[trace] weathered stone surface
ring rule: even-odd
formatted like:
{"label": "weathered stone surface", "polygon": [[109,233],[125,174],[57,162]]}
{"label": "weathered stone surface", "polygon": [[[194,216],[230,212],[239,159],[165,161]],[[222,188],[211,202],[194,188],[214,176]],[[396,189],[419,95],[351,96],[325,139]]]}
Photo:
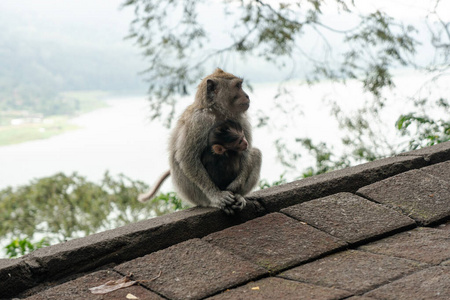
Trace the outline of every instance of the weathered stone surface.
{"label": "weathered stone surface", "polygon": [[279,275],[281,277],[329,287],[333,287],[358,293],[368,291],[381,284],[386,283],[402,275],[408,274],[425,266],[425,264],[404,259],[362,252],[360,251],[350,250],[326,257],[298,267],[287,271]]}
{"label": "weathered stone surface", "polygon": [[338,239],[305,224],[279,213],[273,213],[262,217],[252,220],[240,225],[236,226],[208,235],[204,240],[226,249],[272,271],[276,271],[293,266],[347,245]]}
{"label": "weathered stone surface", "polygon": [[411,219],[393,210],[367,200],[350,193],[341,193],[310,201],[283,209],[282,212],[294,218],[307,223],[319,229],[350,243],[356,243],[407,227],[415,226],[415,222]]}
{"label": "weathered stone surface", "polygon": [[339,289],[323,287],[272,277],[249,283],[246,285],[235,289],[229,290],[208,299],[213,300],[253,300],[251,299],[260,300],[268,299],[267,300],[281,299],[285,300],[312,299],[316,300],[341,299],[352,294],[350,293]]}
{"label": "weathered stone surface", "polygon": [[450,299],[450,266],[446,266],[442,267],[432,267],[410,275],[386,285],[380,287],[366,294],[367,296],[379,299],[406,300],[415,299],[440,299],[445,300]]}
{"label": "weathered stone surface", "polygon": [[445,182],[450,183],[450,160],[446,162],[440,163],[433,165],[420,169],[420,170],[430,174],[437,177],[438,178],[445,181]]}
{"label": "weathered stone surface", "polygon": [[424,148],[417,150],[406,152],[399,155],[400,156],[419,156],[423,157],[426,161],[433,164],[436,163],[445,161],[450,160],[450,141],[448,142],[442,143],[429,147]]}
{"label": "weathered stone surface", "polygon": [[436,227],[438,229],[443,230],[450,231],[450,221],[446,221],[448,222],[441,224]]}
{"label": "weathered stone surface", "polygon": [[385,178],[413,169],[422,167],[428,164],[421,156],[415,156],[407,157],[403,156],[383,159],[368,163],[303,179],[286,184],[269,188],[252,193],[248,198],[260,201],[268,212],[275,212],[287,207],[317,198],[323,197],[340,192],[354,192],[359,188],[378,181]]}
{"label": "weathered stone surface", "polygon": [[442,220],[450,216],[450,185],[425,172],[418,170],[412,170],[364,187],[358,190],[357,194],[362,195],[377,202],[385,204],[393,208],[401,210],[405,214],[419,222],[425,225]]}
{"label": "weathered stone surface", "polygon": [[202,237],[208,234],[243,222],[247,220],[243,216],[251,218],[263,213],[258,203],[249,203],[248,207],[253,207],[252,213],[247,211],[235,216],[228,216],[220,210],[211,208],[200,208],[190,209],[135,223],[125,226],[52,246],[39,249],[21,258],[27,263],[32,266],[32,270],[35,281],[39,282],[64,275],[80,272],[113,262],[118,263],[144,255],[173,245],[191,238]]}
{"label": "weathered stone surface", "polygon": [[114,291],[103,295],[99,294],[92,294],[89,288],[95,287],[103,284],[111,280],[117,280],[123,277],[115,272],[109,270],[103,270],[84,276],[49,289],[24,299],[31,300],[45,300],[52,299],[57,300],[88,299],[106,299],[110,300],[119,299],[128,299],[125,297],[129,294],[133,295],[139,299],[158,300],[163,300],[163,298],[152,292],[147,290],[141,286],[135,285]]}
{"label": "weathered stone surface", "polygon": [[30,287],[34,285],[34,280],[31,273],[30,268],[21,258],[17,259],[0,259],[0,299],[6,298],[16,294],[18,290],[22,290]]}
{"label": "weathered stone surface", "polygon": [[360,249],[365,251],[392,256],[400,257],[408,259],[415,260],[431,264],[438,264],[450,258],[450,231],[447,231],[430,228],[419,227],[419,228],[392,236],[367,245],[361,246]]}
{"label": "weathered stone surface", "polygon": [[134,275],[133,279],[142,280],[143,285],[170,299],[198,299],[212,295],[220,291],[258,278],[267,273],[267,271],[223,249],[197,239],[193,239],[159,251],[127,262],[113,268],[123,274],[130,272]]}

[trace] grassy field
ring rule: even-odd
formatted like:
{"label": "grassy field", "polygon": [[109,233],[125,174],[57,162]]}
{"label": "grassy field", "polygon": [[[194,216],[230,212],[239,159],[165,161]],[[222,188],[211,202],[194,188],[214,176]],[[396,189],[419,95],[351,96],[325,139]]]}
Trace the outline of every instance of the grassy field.
{"label": "grassy field", "polygon": [[[3,116],[2,125],[0,128],[0,146],[15,144],[40,139],[45,139],[68,131],[77,129],[77,125],[70,124],[69,119],[74,116],[65,115],[60,116],[53,116],[44,118],[42,122],[38,123],[30,123],[18,125],[11,125],[7,116]],[[80,109],[75,115],[89,112],[100,108],[107,107],[107,105],[102,99],[109,95],[105,92],[89,91],[91,92],[70,92],[62,93],[63,97],[79,99]]]}
{"label": "grassy field", "polygon": [[16,125],[14,126],[0,126],[0,146],[15,144],[38,139],[43,139],[72,130],[77,129],[77,126],[68,123],[69,117],[65,116],[54,117],[46,118],[46,123]]}

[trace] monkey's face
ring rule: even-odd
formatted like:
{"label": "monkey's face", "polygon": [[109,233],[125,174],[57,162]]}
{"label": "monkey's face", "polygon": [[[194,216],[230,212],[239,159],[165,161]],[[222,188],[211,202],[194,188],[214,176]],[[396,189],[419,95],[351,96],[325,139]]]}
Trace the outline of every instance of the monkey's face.
{"label": "monkey's face", "polygon": [[243,133],[242,133],[238,136],[237,136],[236,140],[226,146],[227,149],[232,150],[237,152],[241,152],[247,150],[248,146],[248,142],[245,137]]}
{"label": "monkey's face", "polygon": [[237,113],[241,113],[247,111],[249,107],[250,103],[250,101],[249,97],[242,88],[242,80],[237,78],[237,79],[230,81],[230,85],[229,90],[230,94],[228,98],[229,100],[229,109],[233,112]]}

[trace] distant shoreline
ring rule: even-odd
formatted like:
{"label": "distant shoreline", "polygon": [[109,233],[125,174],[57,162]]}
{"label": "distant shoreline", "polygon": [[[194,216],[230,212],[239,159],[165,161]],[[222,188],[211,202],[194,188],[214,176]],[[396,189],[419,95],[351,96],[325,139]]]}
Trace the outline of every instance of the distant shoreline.
{"label": "distant shoreline", "polygon": [[79,129],[80,127],[69,122],[73,118],[98,109],[108,107],[104,100],[106,96],[110,96],[109,93],[100,91],[88,91],[84,92],[66,92],[61,94],[68,98],[76,98],[80,104],[80,110],[70,115],[55,115],[46,117],[40,116],[32,118],[15,114],[8,117],[8,112],[4,113],[2,117],[6,119],[8,124],[0,126],[0,147],[5,146],[23,143],[29,141],[45,139],[71,131]]}

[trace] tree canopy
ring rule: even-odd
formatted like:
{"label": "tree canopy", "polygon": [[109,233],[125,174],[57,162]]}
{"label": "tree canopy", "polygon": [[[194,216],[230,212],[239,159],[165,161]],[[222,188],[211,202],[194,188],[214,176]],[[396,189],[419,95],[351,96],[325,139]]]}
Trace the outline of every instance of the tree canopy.
{"label": "tree canopy", "polygon": [[[149,64],[145,74],[148,83],[152,118],[162,118],[170,123],[174,118],[177,99],[190,91],[193,85],[214,66],[226,67],[227,59],[232,55],[237,55],[241,62],[254,60],[279,69],[286,78],[301,77],[311,84],[327,79],[344,84],[350,80],[358,80],[362,89],[372,95],[372,100],[365,103],[352,114],[344,113],[338,101],[334,101],[331,112],[348,134],[341,140],[347,151],[340,157],[334,155],[325,142],[315,143],[305,137],[293,137],[301,146],[309,150],[319,162],[311,174],[374,159],[399,152],[449,140],[450,135],[449,102],[445,96],[432,94],[426,96],[422,93],[404,102],[413,103],[414,109],[401,114],[391,128],[409,139],[407,146],[390,140],[380,145],[380,136],[372,125],[387,108],[384,91],[395,88],[394,71],[399,68],[408,68],[429,73],[431,80],[423,83],[423,88],[433,90],[433,85],[441,76],[448,76],[450,51],[450,33],[448,16],[442,14],[444,4],[437,0],[431,2],[420,26],[409,24],[393,17],[383,10],[360,8],[363,4],[345,0],[326,1],[322,0],[295,1],[227,0],[214,2],[189,0],[179,1],[127,0],[123,6],[135,8],[135,18],[130,27],[130,36],[142,50]],[[300,155],[286,146],[286,142],[281,139],[276,144],[287,167]],[[437,116],[431,114],[430,107],[446,113]],[[421,53],[424,49],[433,54],[426,60]],[[271,116],[262,116],[260,120],[268,120]],[[318,166],[325,163],[328,167]]]}
{"label": "tree canopy", "polygon": [[0,191],[0,216],[2,220],[2,225],[0,229],[0,238],[11,236],[33,240],[37,237],[44,236],[52,243],[83,236],[97,232],[115,228],[133,222],[157,216],[183,208],[182,202],[176,198],[174,193],[162,194],[151,202],[143,204],[137,201],[137,195],[147,190],[149,186],[142,182],[133,180],[123,175],[113,177],[107,172],[100,183],[89,182],[86,178],[75,173],[68,175],[60,173],[52,176],[34,180],[28,184],[15,188],[9,187]]}

